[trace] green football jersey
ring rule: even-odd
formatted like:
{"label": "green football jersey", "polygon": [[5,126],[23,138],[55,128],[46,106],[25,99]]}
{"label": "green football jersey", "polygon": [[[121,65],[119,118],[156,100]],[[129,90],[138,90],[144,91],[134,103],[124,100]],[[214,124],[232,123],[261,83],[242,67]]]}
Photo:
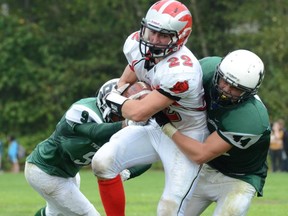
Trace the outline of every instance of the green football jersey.
{"label": "green football jersey", "polygon": [[122,128],[122,122],[108,123],[103,123],[102,116],[96,104],[96,98],[85,98],[87,99],[82,99],[73,104],[57,124],[55,130],[51,136],[37,145],[32,153],[27,157],[27,161],[36,165],[45,172],[51,175],[63,177],[74,177],[81,168],[90,164],[93,156],[98,149],[109,140],[112,135]]}
{"label": "green football jersey", "polygon": [[268,113],[266,108],[258,96],[253,96],[249,99],[239,104],[227,107],[224,108],[216,105],[211,98],[210,91],[213,84],[212,82],[215,70],[222,58],[218,57],[206,57],[200,61],[203,72],[203,83],[205,91],[205,96],[207,104],[208,122],[208,128],[211,133],[217,131],[218,135],[233,146],[228,152],[208,162],[208,164],[222,173],[233,178],[240,179],[253,185],[258,193],[258,196],[262,196],[264,184],[268,169],[266,160],[270,142],[270,123]]}

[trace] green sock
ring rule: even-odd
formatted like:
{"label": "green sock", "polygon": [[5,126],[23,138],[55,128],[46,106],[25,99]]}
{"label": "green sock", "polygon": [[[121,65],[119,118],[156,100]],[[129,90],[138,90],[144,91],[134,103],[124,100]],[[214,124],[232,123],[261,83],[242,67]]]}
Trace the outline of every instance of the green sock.
{"label": "green sock", "polygon": [[45,207],[44,207],[40,209],[36,212],[35,216],[46,216],[45,211]]}

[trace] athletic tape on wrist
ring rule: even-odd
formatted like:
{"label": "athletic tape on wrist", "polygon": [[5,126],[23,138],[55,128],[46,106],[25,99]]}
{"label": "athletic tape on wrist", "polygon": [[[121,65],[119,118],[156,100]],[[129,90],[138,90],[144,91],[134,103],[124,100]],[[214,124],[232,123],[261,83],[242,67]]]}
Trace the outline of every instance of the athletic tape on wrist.
{"label": "athletic tape on wrist", "polygon": [[162,130],[166,135],[172,139],[172,136],[176,133],[177,129],[170,123],[165,124],[162,128]]}

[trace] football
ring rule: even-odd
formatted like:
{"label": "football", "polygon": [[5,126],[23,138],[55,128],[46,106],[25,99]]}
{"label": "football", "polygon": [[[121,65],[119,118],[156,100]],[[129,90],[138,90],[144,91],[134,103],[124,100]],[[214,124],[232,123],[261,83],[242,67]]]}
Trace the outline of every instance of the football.
{"label": "football", "polygon": [[138,81],[128,87],[122,94],[124,96],[130,99],[141,99],[146,96],[146,95],[152,91],[151,87],[147,83],[139,81]]}

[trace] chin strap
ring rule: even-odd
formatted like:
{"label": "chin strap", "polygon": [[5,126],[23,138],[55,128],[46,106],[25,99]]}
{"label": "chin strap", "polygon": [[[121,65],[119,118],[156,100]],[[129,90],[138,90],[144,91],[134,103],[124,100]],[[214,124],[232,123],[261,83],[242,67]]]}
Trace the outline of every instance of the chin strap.
{"label": "chin strap", "polygon": [[145,56],[145,61],[144,68],[148,70],[148,71],[154,67],[155,65],[155,59],[154,58],[146,57]]}

